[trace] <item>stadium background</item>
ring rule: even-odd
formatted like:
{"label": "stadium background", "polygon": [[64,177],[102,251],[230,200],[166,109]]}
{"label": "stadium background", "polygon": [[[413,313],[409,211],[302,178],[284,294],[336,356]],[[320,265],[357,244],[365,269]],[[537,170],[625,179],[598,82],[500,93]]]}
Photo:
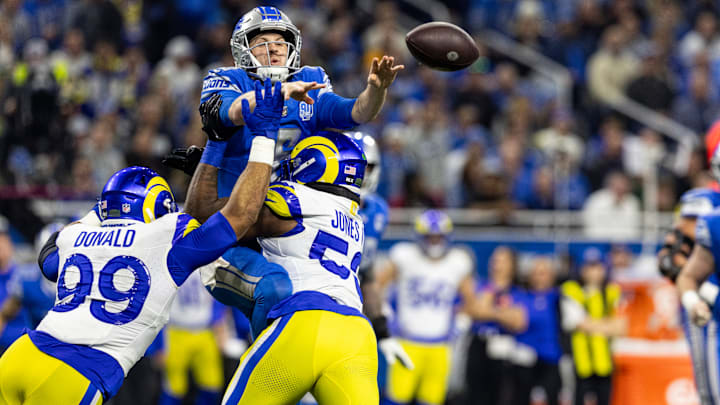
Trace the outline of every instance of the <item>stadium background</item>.
{"label": "stadium background", "polygon": [[[628,0],[483,0],[378,2],[371,0],[294,0],[262,3],[281,7],[303,32],[302,64],[324,66],[340,96],[354,96],[364,89],[369,60],[386,52],[407,66],[390,89],[389,98],[379,118],[360,129],[373,134],[381,144],[383,170],[379,191],[393,207],[385,249],[394,241],[412,239],[410,220],[420,207],[448,207],[457,227],[456,242],[468,243],[476,253],[479,277],[485,277],[488,257],[493,247],[506,243],[520,252],[520,270],[526,269],[537,254],[553,254],[560,275],[572,276],[589,248],[600,249],[615,279],[624,282],[627,312],[637,321],[629,338],[615,343],[628,364],[615,391],[616,404],[633,403],[639,385],[670,404],[693,403],[685,380],[661,378],[668,373],[646,371],[658,358],[684,379],[690,374],[686,353],[677,331],[674,296],[655,272],[654,254],[661,234],[669,225],[677,197],[690,188],[709,184],[701,138],[720,112],[720,4],[714,1]],[[233,65],[228,42],[234,22],[256,2],[231,0],[124,1],[95,0],[4,0],[0,5],[0,212],[16,246],[15,262],[33,261],[33,238],[45,223],[78,215],[88,208],[109,176],[124,165],[145,165],[167,177],[180,200],[190,178],[161,166],[160,159],[174,147],[205,143],[196,111],[202,78],[211,67]],[[403,35],[415,25],[431,20],[453,21],[476,37],[482,56],[465,72],[443,73],[422,68],[408,55]]]}

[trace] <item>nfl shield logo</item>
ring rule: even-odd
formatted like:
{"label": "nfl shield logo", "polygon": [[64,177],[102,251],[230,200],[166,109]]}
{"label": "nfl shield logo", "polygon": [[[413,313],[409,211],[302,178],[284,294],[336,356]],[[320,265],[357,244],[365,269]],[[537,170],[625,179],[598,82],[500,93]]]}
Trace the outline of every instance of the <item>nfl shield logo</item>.
{"label": "nfl shield logo", "polygon": [[123,203],[122,206],[122,212],[125,213],[129,213],[131,211],[131,207],[129,203]]}

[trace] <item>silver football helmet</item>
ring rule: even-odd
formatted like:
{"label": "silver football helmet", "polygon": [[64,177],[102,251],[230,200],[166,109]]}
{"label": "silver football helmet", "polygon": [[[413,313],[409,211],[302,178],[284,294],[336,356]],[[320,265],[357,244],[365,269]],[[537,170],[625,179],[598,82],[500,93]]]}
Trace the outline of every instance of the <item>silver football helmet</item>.
{"label": "silver football helmet", "polygon": [[[250,74],[262,80],[269,78],[273,81],[283,81],[300,69],[301,36],[299,31],[285,13],[274,7],[263,6],[254,8],[243,16],[236,24],[230,41],[231,51],[236,66],[245,70]],[[272,43],[281,43],[287,46],[287,58],[284,66],[262,65],[252,52],[253,48],[264,47],[270,61],[270,51],[268,45]],[[284,41],[263,42],[250,47],[250,41],[263,31],[277,32],[283,36]]]}
{"label": "silver football helmet", "polygon": [[378,186],[381,172],[380,162],[380,154],[377,141],[369,134],[361,132],[348,132],[347,134],[357,141],[357,142],[362,148],[366,156],[367,162],[364,179],[361,189],[361,195],[369,194],[375,192]]}

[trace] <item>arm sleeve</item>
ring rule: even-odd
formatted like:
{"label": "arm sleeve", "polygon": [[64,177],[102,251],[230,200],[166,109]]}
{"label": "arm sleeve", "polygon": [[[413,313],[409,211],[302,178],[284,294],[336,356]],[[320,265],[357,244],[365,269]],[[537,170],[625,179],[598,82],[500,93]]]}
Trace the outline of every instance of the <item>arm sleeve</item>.
{"label": "arm sleeve", "polygon": [[219,116],[223,124],[228,127],[232,127],[236,125],[232,121],[229,116],[229,110],[232,104],[241,94],[233,91],[220,91],[222,99],[222,104],[220,108]]}
{"label": "arm sleeve", "polygon": [[360,125],[352,119],[352,110],[357,100],[356,98],[348,99],[331,92],[324,92],[318,97],[317,110],[318,108],[317,127],[321,128],[349,129],[358,125]]}
{"label": "arm sleeve", "polygon": [[168,254],[167,261],[168,268],[173,279],[178,286],[184,282],[192,271],[217,259],[231,246],[236,242],[236,235],[230,224],[221,212],[212,215],[203,225],[195,227],[198,222],[185,214],[179,215],[173,246]]}
{"label": "arm sleeve", "polygon": [[41,250],[38,257],[38,264],[44,277],[51,281],[56,282],[58,277],[59,265],[59,260],[58,249],[56,242],[60,232],[59,230],[51,235]]}

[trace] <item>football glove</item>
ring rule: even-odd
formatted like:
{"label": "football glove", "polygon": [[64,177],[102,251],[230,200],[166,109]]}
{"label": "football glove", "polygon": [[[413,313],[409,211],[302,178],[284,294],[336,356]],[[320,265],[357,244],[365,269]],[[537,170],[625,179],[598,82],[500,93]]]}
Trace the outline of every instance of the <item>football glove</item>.
{"label": "football glove", "polygon": [[[266,79],[263,86],[257,80],[254,84],[256,105],[254,111],[250,112],[249,101],[242,99],[242,114],[246,126],[253,136],[263,136],[277,141],[277,138],[284,105],[284,97],[282,93],[280,82],[276,82],[273,90],[273,86],[270,79]],[[264,97],[263,94],[263,88],[264,86]]]}
{"label": "football glove", "polygon": [[200,147],[193,145],[187,148],[176,148],[172,150],[170,154],[166,155],[162,160],[162,164],[168,167],[180,170],[191,176],[192,176],[201,159],[205,147]]}
{"label": "football glove", "polygon": [[215,93],[207,100],[199,105],[199,110],[203,124],[202,129],[207,135],[210,140],[215,141],[226,141],[231,138],[234,133],[238,131],[239,126],[234,126],[228,127],[224,126],[220,117],[220,111],[223,101],[221,96],[219,93]]}
{"label": "football glove", "polygon": [[405,351],[397,339],[392,337],[389,337],[378,340],[378,347],[383,354],[388,364],[391,365],[398,361],[407,369],[410,370],[414,369],[414,365],[409,356]]}

